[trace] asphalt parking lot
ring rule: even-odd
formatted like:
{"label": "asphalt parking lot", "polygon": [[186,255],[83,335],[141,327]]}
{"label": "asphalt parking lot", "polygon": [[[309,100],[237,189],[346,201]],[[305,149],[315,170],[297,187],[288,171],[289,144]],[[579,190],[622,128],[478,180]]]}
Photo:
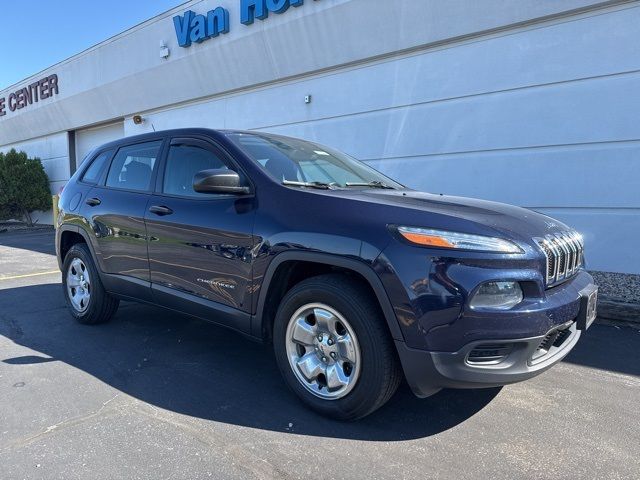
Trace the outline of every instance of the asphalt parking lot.
{"label": "asphalt parking lot", "polygon": [[416,399],[405,386],[382,410],[359,422],[346,424],[327,420],[305,409],[283,384],[269,349],[213,325],[146,306],[123,303],[113,323],[92,328],[74,323],[65,308],[53,248],[53,233],[49,232],[0,234],[0,478],[5,479],[31,478],[152,479],[177,478],[475,478],[640,478],[640,328],[594,325],[567,359],[550,371],[528,382],[499,389],[468,391],[443,391],[428,399]]}

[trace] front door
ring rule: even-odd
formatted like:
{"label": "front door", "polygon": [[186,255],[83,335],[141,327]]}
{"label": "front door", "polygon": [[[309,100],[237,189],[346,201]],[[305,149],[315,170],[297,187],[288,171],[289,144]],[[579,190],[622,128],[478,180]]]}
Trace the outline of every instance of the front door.
{"label": "front door", "polygon": [[[230,158],[211,142],[194,138],[175,138],[171,142],[160,176],[156,183],[156,193],[152,195],[145,217],[149,239],[149,255],[151,279],[154,295],[157,301],[173,308],[190,308],[197,304],[249,312],[251,304],[252,249],[254,245],[252,234],[255,212],[253,195],[202,194],[193,191],[193,179],[197,172],[208,169],[236,168]],[[230,323],[213,318],[221,323]],[[232,325],[243,329],[242,325]]]}

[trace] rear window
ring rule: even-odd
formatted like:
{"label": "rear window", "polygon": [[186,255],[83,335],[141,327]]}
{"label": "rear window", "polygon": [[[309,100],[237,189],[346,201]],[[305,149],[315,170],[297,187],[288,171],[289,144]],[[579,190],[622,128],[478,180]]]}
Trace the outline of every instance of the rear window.
{"label": "rear window", "polygon": [[120,148],[112,161],[107,179],[106,186],[115,188],[138,191],[147,191],[149,188],[152,174],[162,143],[161,139],[160,141],[150,142],[127,146]]}
{"label": "rear window", "polygon": [[109,158],[111,157],[112,151],[108,151],[100,154],[92,161],[90,165],[84,173],[82,177],[82,181],[86,183],[92,184],[96,184],[99,180],[106,164]]}

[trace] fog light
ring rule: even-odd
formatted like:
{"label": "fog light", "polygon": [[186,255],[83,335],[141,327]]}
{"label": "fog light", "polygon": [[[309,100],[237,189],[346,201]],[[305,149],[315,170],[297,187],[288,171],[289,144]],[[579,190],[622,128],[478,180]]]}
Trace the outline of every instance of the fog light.
{"label": "fog light", "polygon": [[523,292],[518,282],[487,282],[482,285],[472,299],[469,305],[473,308],[481,308],[505,310],[511,308],[519,303],[523,300]]}

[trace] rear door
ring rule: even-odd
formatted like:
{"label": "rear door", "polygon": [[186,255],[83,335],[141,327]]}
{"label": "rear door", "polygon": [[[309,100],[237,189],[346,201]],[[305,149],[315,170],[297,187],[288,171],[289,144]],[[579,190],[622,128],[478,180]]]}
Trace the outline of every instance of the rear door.
{"label": "rear door", "polygon": [[[115,281],[119,280],[144,287],[141,292],[131,290],[132,296],[150,297],[149,283],[150,279],[147,246],[147,233],[144,222],[144,217],[151,194],[151,187],[162,149],[163,139],[119,147],[112,160],[105,179],[88,193],[83,210],[96,237],[96,253],[99,265],[102,271],[114,277],[106,281]],[[118,290],[124,288],[119,285]]]}
{"label": "rear door", "polygon": [[[173,308],[193,307],[195,302],[212,308],[227,307],[248,313],[251,305],[252,249],[255,243],[252,235],[255,212],[254,195],[203,194],[193,191],[193,177],[201,170],[227,168],[239,171],[234,161],[214,143],[202,138],[183,137],[172,139],[156,183],[156,192],[152,195],[145,217],[149,239],[149,254],[151,278],[155,300]],[[245,316],[229,320],[213,319],[222,323],[245,322]],[[248,325],[231,325],[242,330],[248,329]],[[180,299],[186,302],[176,303]]]}

